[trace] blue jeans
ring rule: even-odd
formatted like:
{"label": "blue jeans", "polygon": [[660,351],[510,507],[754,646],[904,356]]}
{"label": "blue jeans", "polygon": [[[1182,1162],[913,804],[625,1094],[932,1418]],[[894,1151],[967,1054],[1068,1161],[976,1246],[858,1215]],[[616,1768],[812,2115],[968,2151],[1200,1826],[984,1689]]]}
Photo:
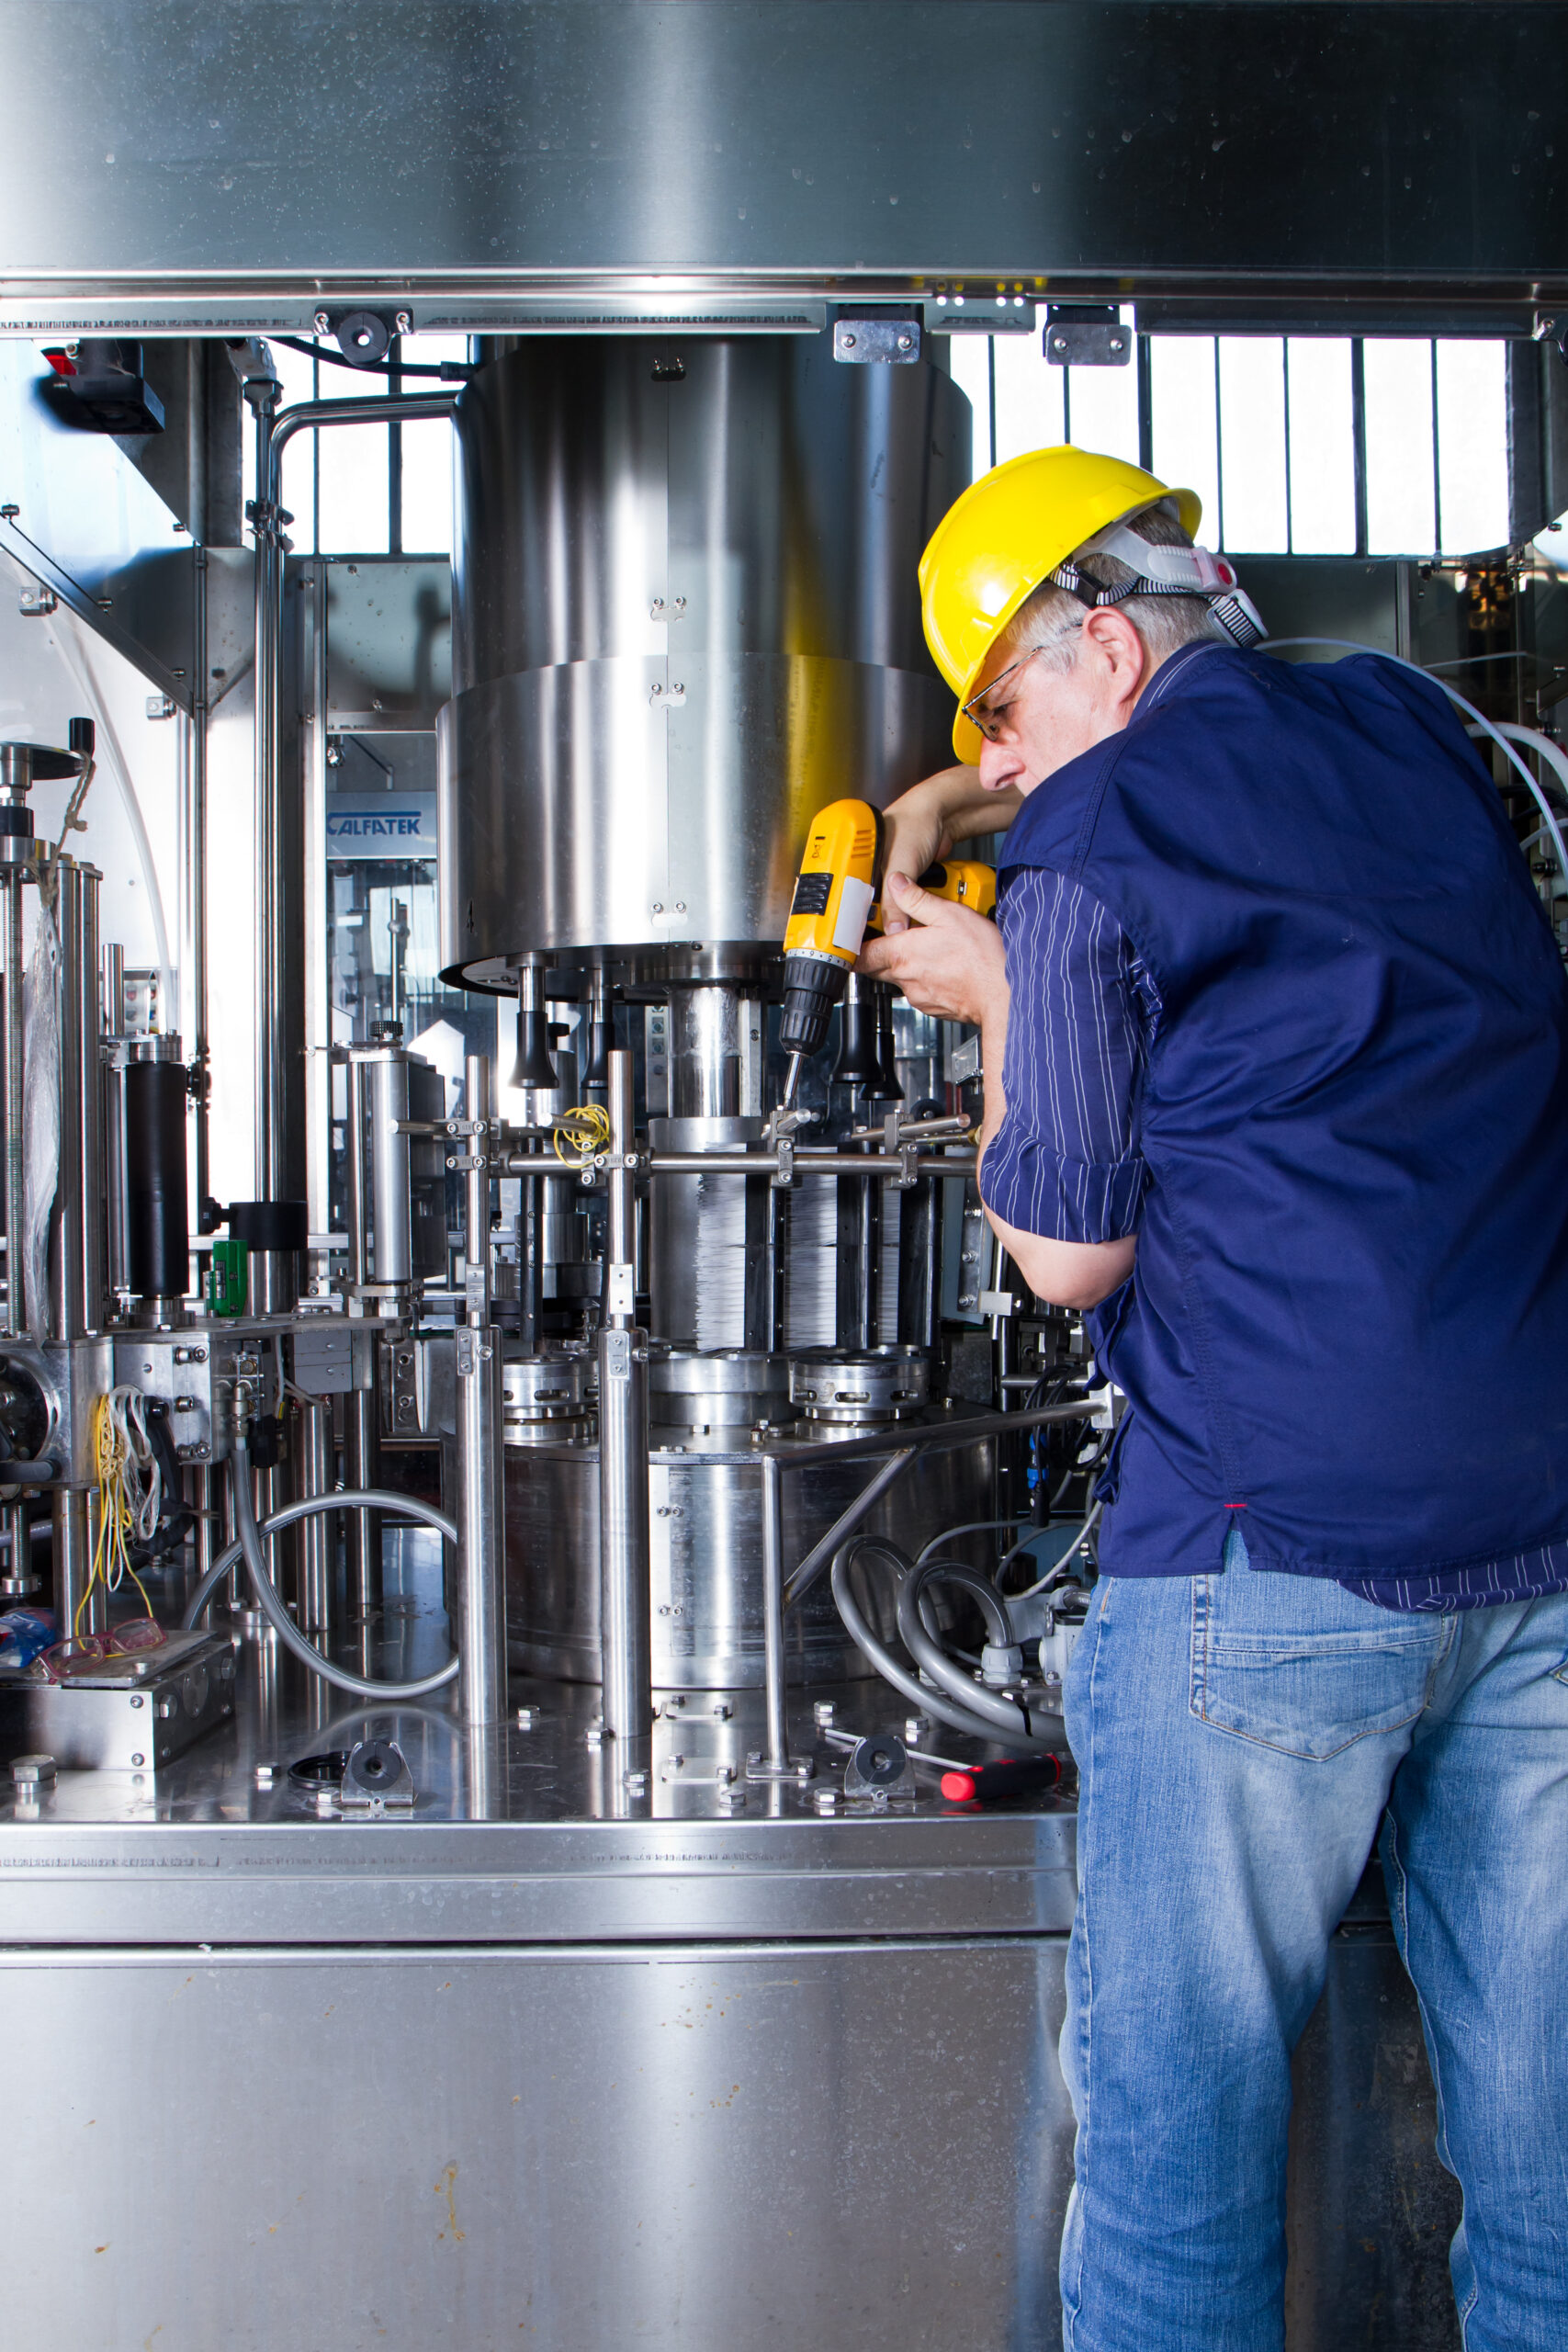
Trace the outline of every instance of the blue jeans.
{"label": "blue jeans", "polygon": [[1568,1594],[1440,1616],[1391,1612],[1322,1580],[1252,1571],[1233,1532],[1224,1573],[1201,1578],[1102,1578],[1068,1670],[1067,1733],[1080,1771],[1079,1879],[1060,2053],[1077,2122],[1075,2176],[1060,2262],[1066,2346],[1077,2352],[1280,2352],[1291,2056],[1325,1983],[1327,1948],[1378,1832],[1398,1944],[1417,1991],[1438,2102],[1438,2155],[1462,2186],[1464,2217],[1450,2258],[1467,2352],[1562,2352],[1568,2344]]}

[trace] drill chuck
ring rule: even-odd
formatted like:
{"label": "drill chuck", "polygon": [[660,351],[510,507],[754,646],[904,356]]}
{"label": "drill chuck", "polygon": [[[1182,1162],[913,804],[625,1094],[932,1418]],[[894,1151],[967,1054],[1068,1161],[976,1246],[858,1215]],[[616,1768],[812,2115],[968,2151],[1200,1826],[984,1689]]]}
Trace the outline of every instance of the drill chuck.
{"label": "drill chuck", "polygon": [[850,965],[839,959],[795,953],[784,957],[784,989],[780,1036],[784,1050],[808,1057],[819,1051],[825,1043],[833,1010],[843,993]]}

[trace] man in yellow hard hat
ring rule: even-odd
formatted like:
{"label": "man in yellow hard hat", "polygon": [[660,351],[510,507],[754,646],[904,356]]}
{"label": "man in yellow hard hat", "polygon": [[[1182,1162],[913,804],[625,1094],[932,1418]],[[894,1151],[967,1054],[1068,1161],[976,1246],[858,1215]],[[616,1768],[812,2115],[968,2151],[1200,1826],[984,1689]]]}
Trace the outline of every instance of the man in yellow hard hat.
{"label": "man in yellow hard hat", "polygon": [[[1285,2174],[1291,2052],[1324,1985],[1328,1945],[1379,1831],[1395,1929],[1421,1998],[1448,2164],[1465,2196],[1450,2261],[1469,2352],[1553,2352],[1568,2340],[1568,2067],[1562,2066],[1560,1992],[1568,1960],[1568,994],[1557,945],[1493,783],[1438,690],[1390,662],[1287,665],[1257,650],[1261,628],[1225,562],[1193,545],[1199,502],[1117,460],[1055,448],[988,473],[944,518],[921,564],[928,642],[958,702],[957,767],[923,782],[889,809],[889,931],[862,959],[924,1010],[980,1025],[986,1081],[980,1183],[992,1224],[1039,1297],[1083,1310],[1098,1362],[1128,1399],[1099,1488],[1098,1585],[1067,1677],[1067,1734],[1079,1768],[1078,1872],[1061,2055],[1079,2128],[1060,2275],[1067,2352],[1280,2352]],[[996,928],[908,882],[946,847],[1007,825]]]}

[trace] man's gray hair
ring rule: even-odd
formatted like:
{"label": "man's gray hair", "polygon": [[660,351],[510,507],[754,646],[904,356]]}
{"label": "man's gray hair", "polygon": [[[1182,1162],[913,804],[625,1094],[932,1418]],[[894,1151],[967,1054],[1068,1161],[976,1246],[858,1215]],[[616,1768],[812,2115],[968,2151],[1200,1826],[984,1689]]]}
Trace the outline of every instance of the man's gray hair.
{"label": "man's gray hair", "polygon": [[[1033,648],[1043,648],[1048,666],[1064,672],[1076,657],[1076,644],[1088,608],[1075,594],[1046,581],[1033,591],[1002,633],[1008,648],[1016,657]],[[1111,607],[1132,620],[1149,655],[1156,664],[1188,641],[1222,635],[1213,621],[1208,599],[1201,595],[1134,595]],[[1171,502],[1162,501],[1126,520],[1126,527],[1150,546],[1190,547],[1194,543],[1179,522]],[[1126,585],[1136,576],[1128,565],[1108,553],[1096,552],[1084,559],[1080,566],[1086,580],[1109,589]]]}

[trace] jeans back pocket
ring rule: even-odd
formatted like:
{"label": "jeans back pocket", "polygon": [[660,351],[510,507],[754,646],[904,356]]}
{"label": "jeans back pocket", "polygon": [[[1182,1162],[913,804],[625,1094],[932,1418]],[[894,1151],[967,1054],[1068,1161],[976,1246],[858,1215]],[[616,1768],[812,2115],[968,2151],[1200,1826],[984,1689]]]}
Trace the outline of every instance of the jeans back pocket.
{"label": "jeans back pocket", "polygon": [[1364,1737],[1394,1732],[1416,1719],[1426,1707],[1433,1672],[1452,1640],[1453,1617],[1389,1611],[1327,1580],[1233,1566],[1219,1574],[1193,1578],[1190,1711],[1211,1726],[1306,1760],[1325,1760]]}

